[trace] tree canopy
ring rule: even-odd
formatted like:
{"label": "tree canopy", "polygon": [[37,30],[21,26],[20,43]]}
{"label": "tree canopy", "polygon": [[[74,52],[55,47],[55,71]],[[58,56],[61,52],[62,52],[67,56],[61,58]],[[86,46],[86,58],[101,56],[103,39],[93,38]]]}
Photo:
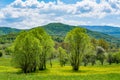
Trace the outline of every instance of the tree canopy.
{"label": "tree canopy", "polygon": [[13,45],[14,45],[13,60],[17,65],[17,67],[19,67],[26,73],[31,72],[36,70],[36,68],[39,68],[41,70],[46,69],[46,63],[47,55],[48,55],[52,52],[54,45],[54,43],[49,35],[41,28],[36,28],[34,29],[33,29],[27,32],[21,32],[19,36],[16,39]]}
{"label": "tree canopy", "polygon": [[68,44],[69,45],[68,48],[69,46],[68,51],[70,55],[70,61],[73,68],[73,70],[78,70],[79,68],[79,66],[82,60],[83,55],[88,48],[88,46],[90,42],[89,36],[86,34],[86,30],[82,28],[76,28],[74,29],[69,32],[68,33],[66,36],[65,40]]}

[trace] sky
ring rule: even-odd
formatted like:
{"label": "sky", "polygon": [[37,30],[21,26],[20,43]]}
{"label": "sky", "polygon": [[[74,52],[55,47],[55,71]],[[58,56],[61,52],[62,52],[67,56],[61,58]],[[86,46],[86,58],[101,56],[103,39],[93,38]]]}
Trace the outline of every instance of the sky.
{"label": "sky", "polygon": [[56,22],[77,26],[78,25],[107,25],[111,26],[120,27],[120,0],[0,0],[0,25],[1,27],[5,26],[6,27],[10,27],[22,29],[29,29],[38,26],[46,25],[46,24]]}

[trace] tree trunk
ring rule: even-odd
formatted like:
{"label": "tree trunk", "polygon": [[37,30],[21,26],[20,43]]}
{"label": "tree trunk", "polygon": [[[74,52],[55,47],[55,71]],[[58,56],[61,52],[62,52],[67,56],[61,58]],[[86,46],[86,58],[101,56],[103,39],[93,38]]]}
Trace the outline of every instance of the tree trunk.
{"label": "tree trunk", "polygon": [[52,69],[52,62],[50,57],[50,65]]}

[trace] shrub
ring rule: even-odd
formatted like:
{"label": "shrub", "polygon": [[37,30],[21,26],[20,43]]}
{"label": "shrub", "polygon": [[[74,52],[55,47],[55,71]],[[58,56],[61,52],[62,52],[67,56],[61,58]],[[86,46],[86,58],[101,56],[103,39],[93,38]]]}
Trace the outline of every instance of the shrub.
{"label": "shrub", "polygon": [[120,52],[116,52],[118,53],[115,53],[114,58],[115,63],[118,63],[116,64],[120,63]]}

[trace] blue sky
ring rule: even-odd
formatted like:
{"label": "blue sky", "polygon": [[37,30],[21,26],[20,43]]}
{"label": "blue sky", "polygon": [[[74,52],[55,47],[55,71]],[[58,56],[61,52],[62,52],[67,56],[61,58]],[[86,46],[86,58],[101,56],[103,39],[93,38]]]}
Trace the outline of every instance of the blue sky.
{"label": "blue sky", "polygon": [[23,29],[26,29],[34,27],[43,25],[54,22],[59,22],[72,25],[108,25],[118,27],[120,27],[120,0],[0,0],[0,26],[6,26]]}

